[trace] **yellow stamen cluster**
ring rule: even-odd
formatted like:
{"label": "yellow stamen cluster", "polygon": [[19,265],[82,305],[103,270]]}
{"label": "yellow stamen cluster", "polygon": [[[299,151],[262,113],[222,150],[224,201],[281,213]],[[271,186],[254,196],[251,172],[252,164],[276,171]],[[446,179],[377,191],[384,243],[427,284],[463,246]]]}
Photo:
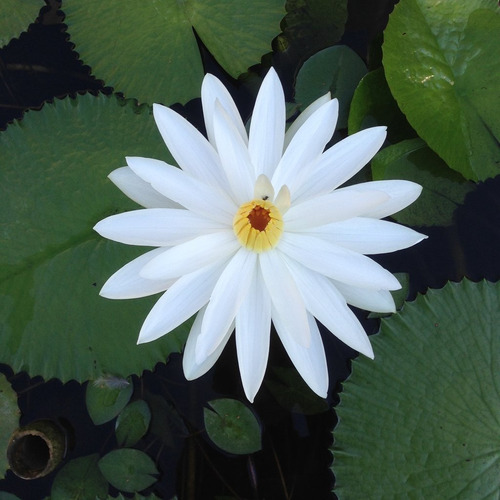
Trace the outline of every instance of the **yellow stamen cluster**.
{"label": "yellow stamen cluster", "polygon": [[233,229],[240,243],[247,248],[258,253],[272,249],[276,246],[283,231],[283,220],[280,212],[274,204],[267,200],[256,199],[241,205],[233,220]]}

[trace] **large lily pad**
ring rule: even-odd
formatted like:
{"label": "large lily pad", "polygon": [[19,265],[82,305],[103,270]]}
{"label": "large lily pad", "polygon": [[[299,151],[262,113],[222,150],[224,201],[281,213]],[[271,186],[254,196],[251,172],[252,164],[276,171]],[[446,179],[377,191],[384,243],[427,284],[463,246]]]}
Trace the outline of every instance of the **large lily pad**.
{"label": "large lily pad", "polygon": [[498,327],[500,320],[500,285],[484,281],[478,284],[464,280],[461,284],[450,283],[441,290],[431,290],[411,303],[407,303],[400,313],[382,321],[381,332],[371,339],[376,359],[358,358],[353,364],[353,374],[345,384],[337,411],[339,422],[334,432],[335,436],[333,469],[336,477],[336,492],[340,499],[378,498],[477,499],[496,498],[500,487],[498,471],[500,460],[499,418],[500,414],[500,338]]}
{"label": "large lily pad", "polygon": [[21,32],[26,31],[30,23],[34,22],[38,16],[40,9],[46,4],[41,0],[2,0],[1,6],[0,25],[0,47],[6,45],[13,37],[17,37]]}
{"label": "large lily pad", "polygon": [[384,63],[388,84],[401,109],[420,136],[444,159],[447,164],[468,179],[481,180],[500,174],[500,102],[498,98],[500,91],[500,60],[498,46],[500,35],[500,10],[495,0],[450,0],[442,3],[431,0],[403,0],[395,8],[384,35]]}
{"label": "large lily pad", "polygon": [[120,267],[145,250],[118,244],[105,240],[92,230],[93,225],[107,215],[137,207],[106,178],[110,171],[123,165],[125,155],[151,156],[168,160],[167,152],[147,107],[138,108],[131,102],[123,103],[115,98],[85,95],[47,105],[40,111],[30,111],[22,121],[12,124],[0,136],[0,300],[0,361],[11,365],[15,372],[26,370],[31,376],[56,377],[63,381],[96,379],[105,374],[125,377],[154,367],[157,362],[164,361],[172,351],[179,351],[184,341],[183,327],[156,342],[136,346],[137,336],[142,322],[155,301],[152,297],[129,301],[114,301],[102,298],[98,293],[105,280]]}
{"label": "large lily pad", "polygon": [[119,0],[85,0],[67,0],[63,6],[71,39],[83,61],[91,67],[95,76],[127,96],[136,98],[142,102],[184,103],[200,95],[200,87],[204,72],[194,30],[215,58],[231,76],[236,77],[247,70],[249,66],[259,63],[262,55],[271,51],[271,40],[280,33],[280,21],[285,14],[283,0],[231,0],[162,0],[135,0],[124,3]]}

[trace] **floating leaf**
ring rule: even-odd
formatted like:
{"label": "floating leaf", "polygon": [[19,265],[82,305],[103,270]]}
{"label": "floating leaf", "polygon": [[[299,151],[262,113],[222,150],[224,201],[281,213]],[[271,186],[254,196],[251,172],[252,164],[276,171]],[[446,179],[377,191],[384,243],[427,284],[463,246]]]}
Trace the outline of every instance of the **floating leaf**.
{"label": "floating leaf", "polygon": [[97,466],[99,458],[99,454],[94,454],[87,456],[78,458],[70,461],[60,470],[55,478],[51,491],[51,500],[95,500],[98,498],[106,498],[108,490],[108,484]]}
{"label": "floating leaf", "polygon": [[132,446],[144,436],[148,429],[151,418],[151,414],[148,404],[143,400],[138,400],[128,404],[118,416],[115,427],[115,432],[118,443],[121,446]]}
{"label": "floating leaf", "polygon": [[0,492],[0,500],[22,500],[20,499],[16,495],[6,492]]}
{"label": "floating leaf", "polygon": [[467,193],[473,190],[474,185],[466,181],[457,173],[447,168],[446,164],[420,139],[410,139],[384,149],[375,156],[371,163],[374,180],[395,179],[404,179],[413,181],[423,186],[422,194],[417,201],[402,211],[391,216],[400,223],[418,226],[444,226],[452,224],[453,214],[458,205],[462,204]]}
{"label": "floating leaf", "polygon": [[337,412],[339,419],[335,434],[333,471],[336,477],[335,492],[339,498],[380,498],[477,499],[495,498],[499,492],[498,465],[500,461],[498,438],[500,407],[500,338],[498,327],[500,320],[500,285],[484,281],[478,284],[465,280],[461,283],[450,283],[440,290],[431,290],[411,303],[407,303],[401,312],[383,320],[380,333],[371,338],[376,360],[361,357],[353,362],[353,374],[344,386]]}
{"label": "floating leaf", "polygon": [[0,361],[10,365],[17,372],[25,370],[32,376],[41,375],[47,379],[55,377],[63,381],[96,379],[106,373],[123,377],[152,368],[182,346],[189,327],[183,326],[158,341],[137,346],[137,337],[142,323],[155,301],[154,297],[128,301],[113,301],[99,296],[99,290],[111,274],[145,250],[104,240],[91,228],[100,220],[110,214],[138,207],[120,192],[106,177],[112,170],[123,165],[125,155],[147,156],[171,161],[147,107],[136,107],[132,101],[124,103],[113,97],[86,95],[45,105],[41,111],[29,111],[23,120],[12,124],[0,136],[0,286]]}
{"label": "floating leaf", "polygon": [[236,454],[248,454],[253,453],[261,449],[261,436],[260,425],[252,411],[240,401],[229,399],[214,400],[209,402],[211,409],[204,408],[204,416],[206,431],[211,440],[219,447],[225,451]]}
{"label": "floating leaf", "polygon": [[133,492],[140,491],[150,486],[157,481],[156,475],[159,473],[152,459],[144,453],[135,449],[124,448],[112,451],[99,460],[98,465],[102,473],[113,486],[118,489],[127,492]]}
{"label": "floating leaf", "polygon": [[71,39],[84,62],[90,66],[96,76],[127,96],[136,98],[143,102],[184,103],[200,95],[200,89],[204,71],[194,30],[211,53],[228,73],[235,78],[253,65],[259,63],[262,55],[271,51],[271,41],[280,31],[280,21],[285,14],[283,0],[231,0],[199,0],[129,1],[125,6],[121,0],[88,0],[84,2],[67,0],[63,6]]}
{"label": "floating leaf", "polygon": [[133,385],[131,384],[121,389],[115,388],[111,388],[105,385],[97,385],[93,382],[89,382],[86,389],[86,404],[87,410],[92,420],[95,425],[100,425],[111,420],[116,417],[129,401],[133,391]]}
{"label": "floating leaf", "polygon": [[[19,424],[20,411],[18,407],[17,398],[17,394],[12,388],[7,379],[3,374],[0,374],[0,450],[5,450],[6,450],[11,436]],[[4,477],[4,473],[8,467],[7,457],[5,451],[0,454],[0,479]]]}
{"label": "floating leaf", "polygon": [[0,22],[0,47],[4,46],[13,38],[19,36],[21,32],[26,31],[30,23],[34,23],[39,14],[40,10],[46,4],[41,0],[2,0]]}
{"label": "floating leaf", "polygon": [[354,93],[349,111],[348,124],[349,134],[353,134],[363,129],[375,126],[388,126],[387,137],[390,142],[394,143],[417,136],[415,132],[408,123],[405,117],[399,108],[390,91],[386,81],[383,68],[380,68],[365,75],[360,82]]}
{"label": "floating leaf", "polygon": [[450,0],[442,3],[431,0],[403,0],[395,7],[384,35],[384,64],[388,83],[395,98],[410,123],[431,148],[441,156],[449,166],[471,180],[482,180],[500,174],[500,102],[498,98],[500,91],[500,60],[498,46],[500,35],[500,10],[495,0]]}
{"label": "floating leaf", "polygon": [[303,109],[315,100],[328,92],[334,97],[339,98],[339,116],[337,128],[343,128],[347,127],[348,110],[355,90],[360,81],[367,71],[364,63],[356,53],[346,46],[341,45],[327,48],[319,52],[306,61],[301,68],[297,77],[295,99]]}

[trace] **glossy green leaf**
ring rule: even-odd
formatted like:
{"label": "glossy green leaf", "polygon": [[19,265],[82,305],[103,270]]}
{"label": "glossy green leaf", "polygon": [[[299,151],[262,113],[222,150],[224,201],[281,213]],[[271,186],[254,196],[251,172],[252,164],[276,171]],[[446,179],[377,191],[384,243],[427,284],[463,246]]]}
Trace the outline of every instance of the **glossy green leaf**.
{"label": "glossy green leaf", "polygon": [[349,111],[348,124],[349,135],[364,129],[375,126],[387,126],[387,139],[392,143],[400,142],[405,139],[416,137],[416,133],[409,124],[398,106],[391,93],[386,81],[383,68],[380,68],[365,75],[360,82],[354,93]]}
{"label": "glossy green leaf", "polygon": [[131,0],[125,5],[119,0],[85,0],[66,0],[63,5],[70,38],[83,61],[91,67],[95,76],[126,96],[137,98],[140,102],[184,103],[200,95],[200,89],[204,71],[194,30],[211,53],[228,73],[235,78],[253,65],[259,63],[262,55],[271,51],[271,41],[280,31],[280,21],[285,14],[283,0],[231,0],[164,0],[160,2],[153,0]]}
{"label": "glossy green leaf", "polygon": [[394,96],[409,122],[434,151],[452,168],[468,179],[481,180],[498,175],[500,171],[500,79],[500,60],[498,47],[500,38],[500,10],[495,0],[450,0],[442,3],[431,0],[403,0],[395,7],[384,35],[383,59],[388,83]]}
{"label": "glossy green leaf", "polygon": [[339,421],[335,431],[333,470],[336,478],[335,492],[340,499],[383,498],[406,498],[470,500],[492,499],[498,497],[500,452],[498,433],[500,409],[500,338],[498,327],[500,320],[500,285],[487,282],[474,283],[465,280],[460,283],[450,283],[440,290],[431,290],[405,306],[401,312],[383,320],[380,333],[371,337],[375,355],[375,360],[360,357],[353,362],[353,373],[344,386],[337,412]]}
{"label": "glossy green leaf", "polygon": [[106,498],[108,490],[108,484],[98,467],[99,454],[94,454],[88,456],[77,458],[70,461],[59,470],[52,486],[50,500],[95,500],[99,498]]}
{"label": "glossy green leaf", "polygon": [[119,445],[127,447],[132,446],[144,436],[148,430],[151,418],[151,414],[148,404],[143,400],[138,400],[128,404],[118,416],[115,427],[115,433]]}
{"label": "glossy green leaf", "polygon": [[140,491],[150,486],[157,481],[157,476],[159,473],[152,459],[147,455],[141,451],[134,449],[124,448],[112,451],[99,460],[98,465],[102,473],[111,484],[119,490],[127,492],[133,492]]}
{"label": "glossy green leaf", "polygon": [[24,31],[28,29],[29,24],[35,22],[39,14],[41,8],[45,6],[44,0],[2,0],[1,6],[0,25],[0,47],[6,45],[12,38],[17,37]]}
{"label": "glossy green leaf", "polygon": [[0,455],[0,480],[4,477],[5,472],[8,467],[8,463],[5,451],[9,442],[11,436],[18,426],[19,422],[20,411],[18,407],[17,399],[17,395],[4,375],[0,373],[0,450],[4,450]]}
{"label": "glossy green leaf", "polygon": [[261,432],[259,422],[253,413],[249,408],[239,401],[231,399],[219,399],[208,402],[211,409],[204,407],[204,420],[207,433],[211,440],[220,448],[230,453],[239,454],[248,454],[253,453],[261,449]]}
{"label": "glossy green leaf", "polygon": [[104,384],[99,384],[92,381],[88,383],[86,390],[86,404],[87,410],[92,420],[95,425],[100,425],[111,420],[116,417],[129,401],[133,391],[133,384],[129,384],[121,388],[114,388]]}
{"label": "glossy green leaf", "polygon": [[405,224],[419,226],[442,226],[451,225],[453,218],[453,214],[458,205],[462,204],[466,195],[475,187],[473,183],[465,181],[461,175],[447,168],[446,164],[420,139],[410,139],[384,149],[375,156],[371,163],[374,180],[393,179],[404,179],[413,181],[423,186],[423,190],[418,200],[400,212],[391,216],[399,222]]}
{"label": "glossy green leaf", "polygon": [[339,45],[327,48],[319,52],[306,61],[301,68],[297,77],[295,91],[295,100],[304,108],[318,98],[329,92],[339,100],[339,115],[337,128],[347,128],[347,118],[352,97],[358,84],[367,71],[364,63],[356,53],[346,46]]}
{"label": "glossy green leaf", "polygon": [[41,375],[47,379],[55,377],[63,381],[96,379],[105,374],[124,377],[154,367],[156,363],[166,360],[171,352],[180,350],[188,330],[186,325],[152,343],[137,345],[138,331],[157,297],[125,301],[108,300],[99,296],[100,289],[109,276],[136,256],[144,253],[145,249],[111,242],[100,237],[92,228],[101,219],[111,214],[139,207],[129,199],[107,179],[108,173],[124,164],[125,155],[152,157],[171,161],[148,108],[135,106],[131,101],[124,103],[113,97],[85,95],[45,105],[40,111],[29,111],[22,121],[11,124],[0,136],[0,313],[3,320],[0,324],[0,361],[10,365],[17,372],[25,370],[32,376]]}

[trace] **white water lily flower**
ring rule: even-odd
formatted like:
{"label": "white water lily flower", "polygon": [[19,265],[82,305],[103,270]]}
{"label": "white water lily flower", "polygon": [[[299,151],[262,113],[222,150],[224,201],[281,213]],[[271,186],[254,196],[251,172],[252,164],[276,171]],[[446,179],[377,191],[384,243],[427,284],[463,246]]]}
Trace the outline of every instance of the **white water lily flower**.
{"label": "white water lily flower", "polygon": [[277,73],[271,68],[263,82],[256,101],[249,134],[228,91],[216,77],[207,74],[202,85],[202,102],[208,140],[180,115],[166,107],[154,104],[154,118],[164,141],[180,168],[155,159],[127,157],[127,166],[113,172],[109,177],[122,191],[146,209],[110,216],[94,226],[101,235],[121,243],[156,247],[120,269],[105,283],[100,295],[114,299],[137,298],[165,291],[148,315],[139,334],[138,343],[152,341],[168,333],[197,313],[185,347],[183,366],[186,379],[198,378],[212,367],[235,329],[238,362],[245,394],[252,402],[262,382],[268,358],[271,321],[297,370],[315,393],[326,398],[328,386],[328,374],[324,349],[315,318],[343,342],[369,357],[374,355],[366,333],[347,304],[377,312],[392,312],[396,309],[389,291],[401,288],[394,276],[365,255],[383,253],[412,246],[426,237],[408,228],[380,219],[401,210],[418,198],[422,187],[409,181],[378,181],[337,189],[371,159],[385,141],[386,127],[375,127],[359,132],[324,150],[334,131],[338,113],[338,102],[327,95],[317,100],[304,111],[285,134],[285,100]]}

